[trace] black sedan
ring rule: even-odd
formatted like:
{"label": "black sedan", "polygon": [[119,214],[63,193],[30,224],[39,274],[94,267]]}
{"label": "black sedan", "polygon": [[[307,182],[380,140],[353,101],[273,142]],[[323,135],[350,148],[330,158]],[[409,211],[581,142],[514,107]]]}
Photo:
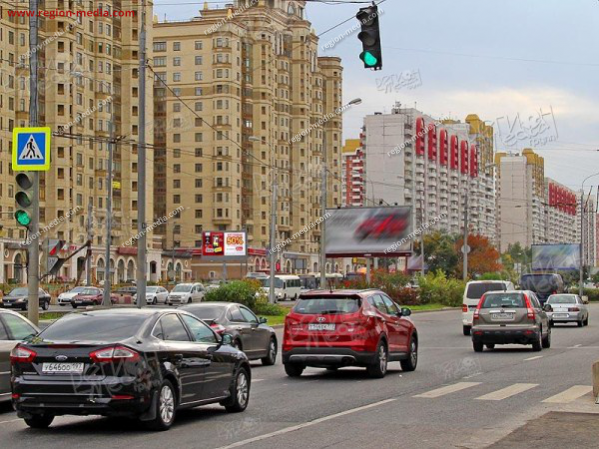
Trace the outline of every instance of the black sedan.
{"label": "black sedan", "polygon": [[[2,298],[0,306],[4,308],[18,308],[26,311],[28,307],[28,287],[18,287],[13,289],[10,293]],[[51,296],[46,292],[40,288],[38,292],[39,302],[39,306],[44,310],[48,310],[51,300]]]}
{"label": "black sedan", "polygon": [[227,333],[232,335],[234,346],[246,353],[250,360],[260,359],[264,365],[274,365],[277,357],[277,339],[274,329],[266,324],[266,319],[257,317],[249,308],[237,303],[215,302],[203,302],[198,304],[186,305],[179,308],[193,314],[208,324],[219,334]]}
{"label": "black sedan", "polygon": [[246,409],[249,400],[251,373],[247,356],[230,345],[231,337],[227,334],[220,337],[211,328],[191,314],[176,310],[140,309],[112,309],[69,314],[58,320],[35,337],[30,338],[15,347],[11,353],[12,375],[12,400],[17,413],[31,428],[48,428],[56,415],[96,415],[137,418],[153,430],[166,430],[170,428],[178,410],[219,402],[230,412],[240,412]]}

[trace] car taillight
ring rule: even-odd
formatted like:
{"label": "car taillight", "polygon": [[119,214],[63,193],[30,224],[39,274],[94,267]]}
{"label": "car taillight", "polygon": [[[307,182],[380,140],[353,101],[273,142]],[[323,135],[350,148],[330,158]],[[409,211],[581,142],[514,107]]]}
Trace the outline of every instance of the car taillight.
{"label": "car taillight", "polygon": [[463,304],[462,308],[462,312],[468,312],[468,306],[465,304]]}
{"label": "car taillight", "polygon": [[572,307],[568,308],[568,311],[571,312],[576,312],[580,311],[580,308],[578,307]]}
{"label": "car taillight", "polygon": [[532,307],[530,300],[526,294],[523,294],[524,297],[527,309],[527,318],[533,320],[535,320],[535,313],[533,308]]}
{"label": "car taillight", "polygon": [[480,318],[479,311],[478,307],[477,309],[474,310],[473,320],[476,320]]}
{"label": "car taillight", "polygon": [[226,328],[222,325],[217,323],[214,323],[209,326],[218,334],[221,335],[225,332]]}
{"label": "car taillight", "polygon": [[123,346],[114,346],[112,347],[108,347],[97,350],[90,353],[89,356],[93,362],[98,363],[112,362],[127,361],[131,362],[139,360],[140,357],[138,352]]}
{"label": "car taillight", "polygon": [[[478,320],[480,317],[480,309],[481,309],[485,299],[485,295],[483,294],[480,299],[476,309],[474,310],[473,321],[476,320]],[[467,306],[465,306],[466,308],[467,311]]]}
{"label": "car taillight", "polygon": [[19,363],[30,363],[34,360],[37,355],[36,352],[25,347],[17,346],[10,351],[10,360],[11,364]]}

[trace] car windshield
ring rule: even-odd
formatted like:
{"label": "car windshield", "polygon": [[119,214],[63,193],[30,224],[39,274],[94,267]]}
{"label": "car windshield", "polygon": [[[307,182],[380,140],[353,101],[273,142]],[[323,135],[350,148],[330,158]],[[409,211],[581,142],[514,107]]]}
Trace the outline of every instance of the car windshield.
{"label": "car windshield", "polygon": [[548,300],[549,305],[550,304],[575,304],[577,303],[575,295],[552,295]]}
{"label": "car windshield", "polygon": [[98,290],[94,289],[93,289],[87,288],[89,289],[84,289],[80,292],[79,293],[83,295],[94,295],[98,294]]}
{"label": "car windshield", "polygon": [[12,296],[27,296],[28,294],[28,289],[25,287],[19,287],[21,288],[16,288],[11,291],[9,295]]}
{"label": "car windshield", "polygon": [[488,282],[483,283],[473,283],[469,284],[467,288],[467,292],[466,296],[470,299],[480,299],[484,293],[491,291],[501,291],[505,290],[504,284],[496,282]]}
{"label": "car windshield", "polygon": [[69,292],[74,293],[80,293],[86,290],[86,287],[75,287]]}
{"label": "car windshield", "polygon": [[355,297],[344,297],[340,298],[332,297],[312,297],[308,298],[301,298],[294,309],[295,312],[301,314],[339,314],[354,313],[358,311],[361,305],[360,299]]}
{"label": "car windshield", "polygon": [[192,285],[190,284],[180,284],[176,286],[175,286],[172,292],[187,292],[191,291],[192,287]]}
{"label": "car windshield", "polygon": [[149,293],[154,293],[158,291],[158,287],[152,286],[147,286],[146,288],[146,292]]}
{"label": "car windshield", "polygon": [[480,308],[524,308],[525,306],[524,300],[522,294],[518,293],[489,293],[484,296],[484,301]]}
{"label": "car windshield", "polygon": [[204,320],[215,320],[221,317],[226,307],[221,306],[205,305],[200,306],[192,306],[188,307],[184,306],[181,309],[193,314],[197,317]]}
{"label": "car windshield", "polygon": [[558,281],[556,275],[552,274],[530,274],[526,275],[523,275],[520,282],[522,289],[532,290],[536,292],[545,293],[557,290],[558,286]]}
{"label": "car windshield", "polygon": [[133,336],[147,318],[147,315],[133,314],[129,315],[123,314],[100,314],[102,315],[84,313],[67,315],[61,318],[39,334],[43,339],[51,341],[82,341],[99,340],[105,342],[116,342]]}

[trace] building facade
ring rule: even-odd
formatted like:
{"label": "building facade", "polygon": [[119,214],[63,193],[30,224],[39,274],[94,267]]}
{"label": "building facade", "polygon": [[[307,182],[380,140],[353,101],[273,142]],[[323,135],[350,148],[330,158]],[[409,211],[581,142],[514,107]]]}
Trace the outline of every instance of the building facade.
{"label": "building facade", "polygon": [[[224,8],[209,9],[207,3],[197,18],[183,22],[154,23],[153,53],[156,154],[155,214],[161,216],[182,205],[186,208],[179,216],[157,229],[165,238],[165,247],[200,248],[202,231],[247,230],[249,246],[257,253],[250,258],[250,270],[266,270],[268,257],[262,252],[268,248],[273,186],[277,182],[276,238],[278,242],[291,238],[291,243],[281,250],[277,257],[282,272],[318,272],[318,253],[320,246],[320,226],[309,227],[323,215],[320,204],[321,176],[325,150],[327,169],[327,206],[334,207],[341,205],[341,93],[342,69],[340,58],[318,56],[318,39],[304,15],[305,2],[274,0],[253,2],[241,0]],[[195,261],[194,272],[203,273],[207,269],[201,261]],[[311,228],[300,236],[293,235],[305,227]],[[220,265],[209,270],[220,272]]]}
{"label": "building facade", "polygon": [[[577,195],[578,200],[576,208],[576,243],[582,243],[583,257],[585,267],[595,267],[597,264],[597,231],[596,226],[597,204],[597,200],[595,196],[585,191],[584,200],[584,206],[581,208],[581,201],[582,193],[580,190]],[[584,212],[580,213],[582,208]]]}
{"label": "building facade", "polygon": [[576,192],[550,178],[545,177],[545,197],[547,201],[545,205],[546,225],[545,242],[550,244],[571,243],[580,243],[577,239],[576,225],[577,197]]}
{"label": "building facade", "polygon": [[[39,239],[52,238],[66,240],[69,251],[87,241],[88,207],[92,209],[93,279],[102,280],[107,262],[114,266],[114,281],[134,277],[136,263],[132,248],[125,249],[127,241],[137,234],[138,187],[137,182],[138,157],[136,144],[139,134],[139,18],[135,4],[122,5],[120,1],[109,1],[98,7],[110,11],[114,9],[133,10],[135,14],[123,17],[72,17],[40,18],[39,45],[37,51],[39,58],[39,124],[53,129],[51,170],[40,175],[40,229],[52,223]],[[6,5],[0,8],[0,220],[3,236],[0,273],[0,282],[12,279],[21,282],[25,281],[24,252],[18,247],[25,237],[25,229],[17,227],[13,216],[14,208],[15,178],[10,166],[13,127],[29,126],[29,25],[25,17],[10,17]],[[104,261],[109,127],[110,122],[114,125],[115,135],[121,137],[114,153],[113,234],[113,259]],[[147,211],[146,222],[153,222],[153,121],[149,118],[146,128]],[[148,277],[153,280],[160,276],[160,253],[150,232],[148,236],[149,256]],[[60,275],[72,280],[82,273],[84,266],[82,255],[66,264]],[[43,4],[46,10],[80,10],[89,6],[78,3],[48,0]],[[146,92],[147,117],[153,117],[152,88]],[[146,26],[151,40],[151,2],[146,15]]]}
{"label": "building facade", "polygon": [[342,154],[342,207],[363,207],[365,202],[364,163],[365,158],[361,139],[348,139],[345,143]]}
{"label": "building facade", "polygon": [[452,120],[437,120],[413,108],[402,108],[398,102],[389,114],[374,113],[364,119],[365,189],[366,205],[405,205],[412,206],[416,228],[427,222],[431,228],[454,234],[462,233],[464,223],[464,212],[466,208],[471,232],[483,235],[494,241],[496,237],[494,179],[494,168],[492,164],[481,165],[482,161],[493,161],[492,129],[486,125],[475,115],[469,115],[465,123]]}

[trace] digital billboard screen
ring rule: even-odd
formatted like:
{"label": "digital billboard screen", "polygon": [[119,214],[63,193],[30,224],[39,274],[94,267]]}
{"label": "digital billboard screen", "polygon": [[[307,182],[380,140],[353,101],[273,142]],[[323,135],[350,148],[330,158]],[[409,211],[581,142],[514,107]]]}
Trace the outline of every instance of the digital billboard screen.
{"label": "digital billboard screen", "polygon": [[217,231],[208,231],[202,233],[202,256],[207,257],[243,257],[247,256],[247,242],[246,233],[242,231],[225,232]]}
{"label": "digital billboard screen", "polygon": [[532,269],[536,271],[578,270],[580,266],[580,248],[579,244],[538,244],[532,246]]}

